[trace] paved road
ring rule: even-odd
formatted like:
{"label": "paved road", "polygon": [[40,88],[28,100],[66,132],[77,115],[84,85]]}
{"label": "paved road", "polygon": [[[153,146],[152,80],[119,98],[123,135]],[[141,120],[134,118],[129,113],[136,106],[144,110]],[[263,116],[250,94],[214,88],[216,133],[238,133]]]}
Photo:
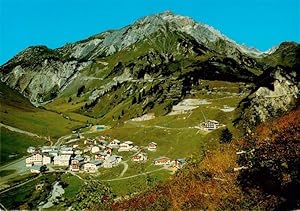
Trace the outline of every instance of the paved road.
{"label": "paved road", "polygon": [[55,146],[60,146],[64,140],[71,138],[73,134],[69,135],[71,134],[66,135],[61,137],[60,137],[54,145]]}
{"label": "paved road", "polygon": [[119,176],[119,178],[123,177],[123,176],[126,172],[128,169],[128,165],[126,161],[124,162],[122,162],[120,163],[124,165],[124,169],[123,170]]}
{"label": "paved road", "polygon": [[192,127],[179,127],[181,128],[175,127],[168,127],[156,125],[150,126],[144,125],[139,122],[138,123],[136,122],[128,121],[128,123],[133,125],[137,127],[146,128],[156,128],[160,129],[175,130],[185,130],[189,129],[187,130],[196,129]]}
{"label": "paved road", "polygon": [[4,209],[2,210],[6,211],[7,210],[1,202],[0,205],[0,210]]}
{"label": "paved road", "polygon": [[25,161],[26,157],[23,157],[10,163],[4,166],[0,167],[0,171],[7,170],[15,170],[15,172],[9,175],[2,177],[1,176],[0,184],[0,188],[1,186],[1,185],[5,184],[8,180],[17,176],[22,175],[29,173],[29,171],[27,167],[25,165]]}

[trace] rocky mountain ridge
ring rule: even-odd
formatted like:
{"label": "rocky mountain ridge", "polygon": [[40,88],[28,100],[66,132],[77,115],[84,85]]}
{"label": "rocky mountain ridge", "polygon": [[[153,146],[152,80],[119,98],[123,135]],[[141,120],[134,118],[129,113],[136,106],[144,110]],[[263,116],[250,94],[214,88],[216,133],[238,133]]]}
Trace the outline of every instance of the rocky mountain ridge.
{"label": "rocky mountain ridge", "polygon": [[[296,72],[288,73],[281,68],[277,67],[268,74],[269,78],[268,79],[269,86],[261,86],[244,100],[243,108],[243,112],[241,114],[241,121],[244,128],[250,133],[252,128],[260,123],[265,122],[271,118],[274,118],[282,115],[293,108],[296,107],[299,102],[300,93],[299,90],[300,86],[299,81],[296,80]],[[260,78],[262,79],[266,79],[266,76]]]}
{"label": "rocky mountain ridge", "polygon": [[[238,44],[208,25],[196,22],[187,17],[175,15],[170,12],[144,17],[133,24],[118,30],[104,32],[84,40],[55,49],[50,49],[45,46],[39,46],[29,47],[0,67],[0,77],[2,81],[25,96],[35,105],[41,105],[53,100],[72,99],[76,98],[78,102],[85,103],[83,110],[96,112],[98,104],[108,108],[107,104],[102,104],[106,94],[114,94],[125,87],[124,98],[107,103],[114,105],[125,103],[128,98],[133,99],[138,92],[145,93],[138,101],[143,104],[142,115],[156,107],[162,106],[165,110],[164,114],[168,113],[171,107],[185,97],[200,80],[216,80],[238,82],[255,83],[258,95],[250,96],[247,100],[260,104],[267,103],[256,99],[272,94],[264,88],[258,88],[265,85],[259,84],[260,79],[270,71],[276,70],[277,66],[281,66],[282,79],[280,83],[275,81],[276,93],[278,89],[283,89],[297,100],[297,84],[299,80],[299,44],[295,43],[284,43],[266,54]],[[284,106],[275,100],[264,107],[279,105],[285,110],[294,105],[292,99],[286,99]],[[259,114],[262,121],[271,114],[252,107],[248,112]],[[293,86],[282,85],[290,80],[286,75],[291,73],[294,79]],[[264,78],[268,81],[273,82],[273,77]],[[102,110],[99,115],[104,116],[106,111]]]}

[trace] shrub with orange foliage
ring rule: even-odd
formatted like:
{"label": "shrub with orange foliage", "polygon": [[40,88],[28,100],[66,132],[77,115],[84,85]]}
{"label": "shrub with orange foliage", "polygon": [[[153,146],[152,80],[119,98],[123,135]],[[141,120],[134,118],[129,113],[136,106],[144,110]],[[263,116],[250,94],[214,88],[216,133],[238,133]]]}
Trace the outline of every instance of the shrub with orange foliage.
{"label": "shrub with orange foliage", "polygon": [[289,114],[279,118],[271,122],[262,124],[256,128],[254,138],[257,144],[276,141],[280,140],[285,141],[300,141],[300,109],[298,109],[289,113]]}
{"label": "shrub with orange foliage", "polygon": [[240,158],[239,164],[251,167],[243,172],[238,178],[243,189],[258,207],[258,208],[275,209],[292,209],[300,207],[300,130],[300,108],[288,114],[269,123],[264,124],[258,127],[254,135],[250,139],[245,146],[248,151],[252,150],[252,154],[251,152]]}
{"label": "shrub with orange foliage", "polygon": [[[220,149],[208,153],[201,162],[189,163],[185,168],[178,172],[169,180],[161,184],[154,188],[127,200],[116,202],[112,208],[118,210],[122,210],[126,209],[131,210],[184,210],[197,209],[220,210],[279,209],[288,209],[300,207],[299,193],[300,163],[300,110],[296,110],[285,116],[268,123],[259,126],[252,137],[244,138],[246,140],[234,141],[227,145],[222,145]],[[242,169],[240,173],[232,170],[240,165],[249,169]],[[237,157],[236,152],[242,148],[247,152]]]}
{"label": "shrub with orange foliage", "polygon": [[201,163],[192,163],[187,166],[183,170],[176,173],[172,179],[143,194],[134,197],[126,201],[119,202],[114,205],[113,209],[132,209],[155,210],[176,209],[174,210],[189,209],[209,209],[213,210],[220,209],[240,209],[242,206],[242,193],[237,185],[236,180],[238,173],[233,172],[233,168],[236,167],[236,156],[234,144],[224,146],[220,149],[212,152],[207,155]]}

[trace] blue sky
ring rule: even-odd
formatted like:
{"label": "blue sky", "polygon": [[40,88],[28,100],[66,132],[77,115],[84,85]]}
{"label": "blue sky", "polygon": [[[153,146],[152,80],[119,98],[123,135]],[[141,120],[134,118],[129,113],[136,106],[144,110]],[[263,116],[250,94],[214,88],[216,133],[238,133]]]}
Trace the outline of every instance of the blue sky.
{"label": "blue sky", "polygon": [[144,16],[168,10],[178,14],[189,16],[197,21],[209,24],[240,44],[245,44],[250,47],[255,47],[261,50],[266,50],[286,40],[300,42],[300,0],[211,0],[0,0],[0,63],[1,65],[17,53],[29,46],[42,44],[52,48],[60,47],[66,43],[76,41],[106,30],[119,28],[127,25]]}

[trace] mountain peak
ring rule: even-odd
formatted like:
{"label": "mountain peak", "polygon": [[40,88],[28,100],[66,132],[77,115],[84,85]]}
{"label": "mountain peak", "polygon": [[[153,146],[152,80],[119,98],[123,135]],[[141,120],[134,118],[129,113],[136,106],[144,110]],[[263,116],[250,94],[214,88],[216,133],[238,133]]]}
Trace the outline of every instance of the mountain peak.
{"label": "mountain peak", "polygon": [[171,10],[167,10],[161,13],[159,14],[166,16],[174,16],[175,15]]}

